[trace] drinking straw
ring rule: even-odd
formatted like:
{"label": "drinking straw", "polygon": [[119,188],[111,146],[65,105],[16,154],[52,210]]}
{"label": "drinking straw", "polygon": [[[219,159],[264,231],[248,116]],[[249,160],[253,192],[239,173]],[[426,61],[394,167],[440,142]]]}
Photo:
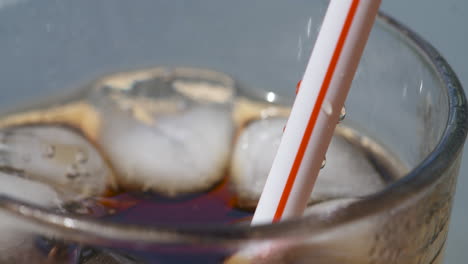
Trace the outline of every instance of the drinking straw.
{"label": "drinking straw", "polygon": [[277,153],[253,218],[252,224],[265,224],[301,216],[305,209],[334,131],[360,59],[376,16],[381,0],[331,0],[301,83]]}

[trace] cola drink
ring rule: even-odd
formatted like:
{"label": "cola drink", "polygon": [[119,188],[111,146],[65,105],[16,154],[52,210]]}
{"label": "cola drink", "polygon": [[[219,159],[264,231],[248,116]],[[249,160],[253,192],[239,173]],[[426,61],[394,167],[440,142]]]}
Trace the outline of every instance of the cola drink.
{"label": "cola drink", "polygon": [[[4,115],[0,120],[0,194],[65,214],[84,216],[114,223],[145,226],[158,225],[178,226],[219,224],[224,225],[248,225],[265,182],[285,125],[290,106],[270,103],[238,89],[235,82],[227,75],[206,70],[182,68],[173,69],[157,68],[114,74],[98,79],[80,90],[79,95],[65,100]],[[305,263],[302,257],[311,255],[308,250],[330,250],[330,248],[304,245],[291,251],[279,250],[273,254],[252,250],[229,251],[209,250],[196,252],[182,248],[177,252],[155,247],[144,252],[107,248],[79,243],[45,235],[26,232],[15,226],[15,219],[2,213],[0,217],[0,263],[29,263],[33,257],[39,263],[187,263],[187,254],[194,263]],[[356,129],[339,124],[327,155],[327,161],[319,176],[305,216],[326,217],[366,196],[379,192],[405,174],[408,170],[389,151],[371,139],[362,136]],[[342,263],[347,259],[338,253],[334,258],[317,258],[316,263]],[[369,263],[363,253],[355,263]],[[296,256],[284,253],[295,252]]]}

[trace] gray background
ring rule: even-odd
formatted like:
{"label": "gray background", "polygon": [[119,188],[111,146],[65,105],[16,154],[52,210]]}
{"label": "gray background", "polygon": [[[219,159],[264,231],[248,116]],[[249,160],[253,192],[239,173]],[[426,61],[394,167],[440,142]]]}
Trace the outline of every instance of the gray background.
{"label": "gray background", "polygon": [[[468,0],[383,0],[382,9],[409,26],[433,44],[446,58],[456,71],[463,85],[468,89],[468,52],[464,52],[468,44]],[[448,243],[445,263],[466,263],[468,259],[468,214],[465,203],[468,199],[468,150],[465,146],[465,156],[460,174]],[[77,25],[85,27],[86,22],[79,15],[63,18],[75,21]],[[54,10],[42,13],[37,10],[32,10],[36,12],[27,15],[32,19],[41,14],[53,16],[61,13],[53,14]],[[0,8],[10,5],[16,2],[22,2],[22,0],[0,0]],[[109,54],[103,53],[95,56],[109,56],[114,59],[116,54]],[[50,65],[54,63],[49,56],[43,59]],[[76,73],[71,65],[69,73],[71,77]],[[60,83],[49,83],[52,86],[61,87]],[[49,79],[53,79],[54,72],[50,71]],[[11,92],[16,94],[21,93],[13,89]],[[77,61],[77,58],[70,58],[70,61]],[[14,35],[16,31],[6,32]],[[95,1],[103,5],[104,1]],[[56,1],[58,9],[60,1]],[[8,27],[4,28],[15,28],[14,25]],[[55,30],[60,30],[59,24]],[[51,30],[47,26],[44,30]],[[38,34],[44,31],[37,30]],[[55,43],[64,43],[59,40]],[[31,26],[44,26],[40,24]],[[109,58],[110,63],[114,62]]]}
{"label": "gray background", "polygon": [[[445,57],[455,70],[465,89],[468,93],[468,52],[465,51],[468,46],[468,1],[464,0],[383,0],[382,9],[395,17],[409,26],[433,44]],[[460,173],[448,240],[445,263],[449,264],[460,263],[467,263],[468,259],[468,212],[467,208],[468,196],[468,147],[465,145],[465,153]]]}

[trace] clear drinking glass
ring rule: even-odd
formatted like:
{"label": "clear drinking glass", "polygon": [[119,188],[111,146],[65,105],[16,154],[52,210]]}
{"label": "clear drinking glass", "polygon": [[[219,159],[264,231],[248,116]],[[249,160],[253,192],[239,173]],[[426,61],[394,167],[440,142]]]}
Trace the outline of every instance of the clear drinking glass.
{"label": "clear drinking glass", "polygon": [[[212,263],[213,255],[226,256],[239,251],[246,252],[240,263],[416,263],[421,264],[442,263],[451,207],[467,129],[467,106],[463,90],[455,74],[445,60],[430,44],[386,14],[381,13],[369,39],[346,104],[347,114],[344,124],[360,132],[354,139],[365,146],[370,138],[376,141],[403,166],[402,177],[377,193],[363,197],[329,215],[309,215],[297,220],[261,226],[155,226],[149,227],[121,224],[53,211],[0,194],[0,217],[14,219],[16,232],[46,237],[69,244],[77,244],[111,253],[85,256],[74,249],[52,256],[43,254],[38,245],[23,249],[18,244],[19,256],[0,260],[6,263],[75,263],[81,254],[81,263],[137,263],[130,256],[159,252],[162,258],[153,263]],[[326,1],[239,0],[235,1],[201,0],[193,1],[107,0],[57,1],[53,0],[33,1],[0,1],[0,59],[1,105],[3,116],[13,111],[37,109],[74,100],[84,93],[79,92],[64,98],[56,94],[66,93],[105,74],[152,67],[185,67],[211,69],[231,76],[240,94],[270,103],[291,104],[294,97],[295,86],[302,75],[327,5]],[[254,251],[266,242],[276,246],[268,252]],[[112,255],[113,249],[125,253],[125,258]],[[152,78],[147,76],[137,81],[143,82]]]}

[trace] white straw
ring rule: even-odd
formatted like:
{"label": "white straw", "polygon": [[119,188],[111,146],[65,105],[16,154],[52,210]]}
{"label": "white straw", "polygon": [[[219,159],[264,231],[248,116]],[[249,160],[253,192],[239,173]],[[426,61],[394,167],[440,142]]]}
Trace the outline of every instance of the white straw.
{"label": "white straw", "polygon": [[301,216],[307,204],[327,149],[331,139],[361,56],[380,5],[381,0],[331,0],[294,104],[276,156],[251,224],[258,224],[269,223]]}

